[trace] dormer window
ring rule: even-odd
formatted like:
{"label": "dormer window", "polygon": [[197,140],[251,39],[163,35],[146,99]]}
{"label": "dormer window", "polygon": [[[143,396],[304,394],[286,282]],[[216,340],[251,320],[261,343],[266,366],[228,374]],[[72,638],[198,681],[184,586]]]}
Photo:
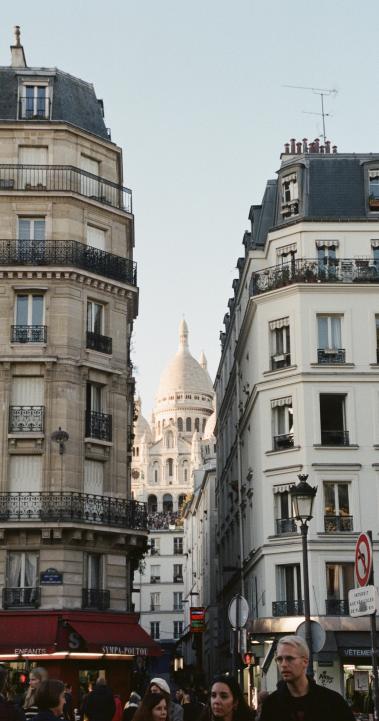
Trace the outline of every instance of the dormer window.
{"label": "dormer window", "polygon": [[283,218],[288,218],[297,215],[299,212],[299,201],[298,184],[297,173],[292,173],[282,177],[281,184],[281,214]]}
{"label": "dormer window", "polygon": [[379,169],[375,169],[369,170],[369,192],[368,203],[370,211],[374,211],[379,212]]}
{"label": "dormer window", "polygon": [[49,87],[47,82],[25,82],[20,86],[19,103],[19,119],[32,120],[45,120],[50,118],[50,108]]}

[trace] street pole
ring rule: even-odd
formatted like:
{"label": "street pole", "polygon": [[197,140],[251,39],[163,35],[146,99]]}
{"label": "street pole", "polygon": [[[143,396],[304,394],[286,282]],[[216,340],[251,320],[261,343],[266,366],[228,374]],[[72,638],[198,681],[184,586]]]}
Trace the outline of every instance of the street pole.
{"label": "street pole", "polygon": [[238,683],[239,680],[238,661],[240,641],[240,597],[241,596],[237,595],[236,600],[236,626],[233,630],[233,636],[234,634],[233,643],[233,664],[232,673],[235,677]]}
{"label": "street pole", "polygon": [[301,522],[302,547],[303,563],[303,585],[304,605],[305,627],[305,639],[309,648],[309,659],[307,673],[310,677],[314,678],[313,659],[312,634],[311,626],[310,609],[309,586],[308,556],[307,543],[308,525],[306,521]]}
{"label": "street pole", "polygon": [[[379,721],[379,692],[378,671],[376,641],[376,610],[370,616],[371,642],[372,667],[373,671],[374,691],[374,717],[375,721]],[[372,569],[370,581],[370,585],[374,585],[374,567],[372,564]],[[367,534],[370,539],[372,548],[372,532],[368,530]]]}

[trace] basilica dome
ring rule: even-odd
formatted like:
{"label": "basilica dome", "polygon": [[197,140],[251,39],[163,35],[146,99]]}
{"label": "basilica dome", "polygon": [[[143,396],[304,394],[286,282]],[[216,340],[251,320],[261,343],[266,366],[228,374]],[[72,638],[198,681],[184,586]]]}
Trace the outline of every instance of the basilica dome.
{"label": "basilica dome", "polygon": [[181,393],[211,396],[213,398],[214,393],[211,380],[207,370],[206,360],[204,354],[201,355],[200,363],[190,354],[188,343],[188,327],[186,321],[182,320],[179,326],[179,347],[177,352],[164,371],[161,377],[156,398],[158,403],[163,403],[169,400],[174,400],[176,394]]}

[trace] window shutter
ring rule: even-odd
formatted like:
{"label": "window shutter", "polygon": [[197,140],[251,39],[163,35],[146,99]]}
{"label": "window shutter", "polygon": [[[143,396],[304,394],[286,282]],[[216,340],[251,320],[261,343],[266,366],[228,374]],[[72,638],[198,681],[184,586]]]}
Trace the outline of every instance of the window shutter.
{"label": "window shutter", "polygon": [[42,484],[42,460],[41,456],[33,456],[21,455],[11,457],[9,466],[10,492],[27,492],[40,491]]}
{"label": "window shutter", "polygon": [[25,377],[18,377],[13,377],[11,393],[11,405],[22,406],[40,406],[44,405],[44,379],[40,377],[27,376]]}

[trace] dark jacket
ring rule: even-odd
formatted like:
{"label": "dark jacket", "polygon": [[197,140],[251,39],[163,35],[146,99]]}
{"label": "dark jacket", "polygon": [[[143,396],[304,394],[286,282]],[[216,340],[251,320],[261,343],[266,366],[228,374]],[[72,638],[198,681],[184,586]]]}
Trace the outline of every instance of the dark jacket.
{"label": "dark jacket", "polygon": [[34,721],[57,721],[57,716],[50,710],[42,710],[34,717]]}
{"label": "dark jacket", "polygon": [[137,704],[131,704],[125,708],[123,712],[122,721],[131,721],[133,718],[136,712],[138,707]]}
{"label": "dark jacket", "polygon": [[0,721],[25,721],[25,716],[23,710],[11,701],[7,701],[0,693]]}
{"label": "dark jacket", "polygon": [[82,711],[89,721],[112,721],[116,708],[112,691],[108,686],[100,684],[96,684],[92,692],[89,693],[83,705]]}
{"label": "dark jacket", "polygon": [[[310,685],[308,694],[304,698],[307,708],[304,721],[354,721],[354,716],[349,706],[340,694],[317,684],[313,680],[309,680]],[[264,701],[260,721],[294,721],[293,710],[293,698],[296,702],[297,697],[292,697],[285,682],[279,682],[277,690],[274,692]]]}

